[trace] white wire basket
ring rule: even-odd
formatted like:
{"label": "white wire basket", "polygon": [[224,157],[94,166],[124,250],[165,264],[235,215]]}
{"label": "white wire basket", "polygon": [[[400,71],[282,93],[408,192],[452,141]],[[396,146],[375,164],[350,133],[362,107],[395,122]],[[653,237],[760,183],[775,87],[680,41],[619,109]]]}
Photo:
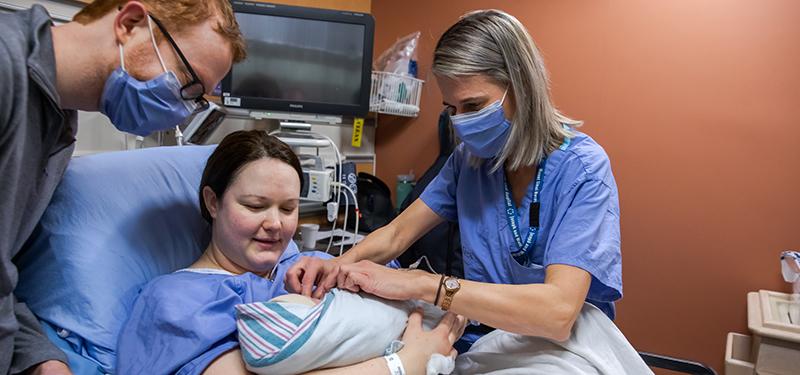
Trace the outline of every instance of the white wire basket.
{"label": "white wire basket", "polygon": [[372,82],[370,100],[370,111],[375,112],[410,117],[416,117],[419,112],[422,85],[424,81],[405,75],[386,72],[374,71],[372,74]]}

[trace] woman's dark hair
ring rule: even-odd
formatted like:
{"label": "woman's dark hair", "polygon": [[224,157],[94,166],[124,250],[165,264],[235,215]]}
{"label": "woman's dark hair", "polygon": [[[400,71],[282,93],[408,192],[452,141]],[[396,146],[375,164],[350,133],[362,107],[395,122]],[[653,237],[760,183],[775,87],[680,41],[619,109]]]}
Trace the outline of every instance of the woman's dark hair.
{"label": "woman's dark hair", "polygon": [[203,196],[203,188],[208,185],[220,200],[233,179],[244,166],[250,162],[265,158],[273,158],[284,162],[295,169],[299,177],[301,192],[303,188],[302,170],[298,158],[288,145],[263,131],[255,130],[248,131],[236,131],[226,136],[208,158],[202,177],[199,191],[200,207],[203,218],[210,223],[213,221],[205,204]]}

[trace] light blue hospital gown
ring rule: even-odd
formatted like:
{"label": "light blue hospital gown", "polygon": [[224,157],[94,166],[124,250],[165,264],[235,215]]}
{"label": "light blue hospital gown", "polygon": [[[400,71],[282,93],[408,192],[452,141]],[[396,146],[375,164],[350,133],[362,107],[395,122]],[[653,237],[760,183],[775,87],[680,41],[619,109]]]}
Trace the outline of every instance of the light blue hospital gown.
{"label": "light blue hospital gown", "polygon": [[[465,278],[469,280],[500,284],[527,284],[544,282],[546,267],[552,264],[563,264],[578,267],[590,273],[592,278],[587,300],[613,319],[615,315],[614,301],[622,297],[620,237],[618,192],[607,155],[595,141],[582,133],[573,130],[575,134],[565,151],[558,149],[547,157],[540,197],[540,230],[533,249],[533,265],[525,267],[516,262],[510,254],[517,246],[508,224],[504,195],[504,169],[490,173],[491,163],[485,161],[477,169],[469,165],[469,153],[462,144],[457,147],[438,175],[428,186],[420,197],[425,204],[444,219],[459,222]],[[527,234],[529,223],[529,211],[534,185],[532,181],[518,211],[523,240]],[[537,308],[521,301],[520,308],[525,309]],[[464,338],[472,342],[475,338]]]}
{"label": "light blue hospital gown", "polygon": [[327,254],[315,252],[298,253],[297,247],[292,243],[282,255],[272,281],[250,273],[236,275],[216,270],[184,270],[155,278],[144,287],[136,301],[130,316],[120,334],[117,356],[117,374],[200,374],[215,359],[225,352],[238,347],[234,305],[264,301],[287,293],[284,287],[284,277],[287,270],[302,256],[310,255],[329,258]]}

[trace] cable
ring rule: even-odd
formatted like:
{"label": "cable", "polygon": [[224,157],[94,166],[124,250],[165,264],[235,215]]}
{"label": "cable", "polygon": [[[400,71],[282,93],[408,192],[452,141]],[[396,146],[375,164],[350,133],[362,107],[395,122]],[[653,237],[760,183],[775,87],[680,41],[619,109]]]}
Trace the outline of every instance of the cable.
{"label": "cable", "polygon": [[[340,189],[343,188],[352,195],[354,204],[355,220],[355,226],[354,233],[353,242],[352,246],[355,246],[358,234],[359,223],[360,217],[360,211],[358,205],[357,196],[351,188],[345,184],[333,182],[331,186],[335,186]],[[347,206],[346,208],[345,221],[343,227],[346,227],[347,221]],[[344,241],[342,241],[340,249],[340,256],[343,251],[343,247]],[[347,205],[349,205],[349,202],[347,198],[347,194],[345,194],[345,200]]]}
{"label": "cable", "polygon": [[[346,229],[347,221],[349,213],[349,198],[347,194],[344,194],[345,202],[345,213],[341,231],[342,231],[342,238],[340,241],[339,257],[342,255],[345,241]],[[330,237],[333,238],[333,230]],[[338,190],[341,191],[341,184]]]}
{"label": "cable", "polygon": [[[338,163],[338,182],[342,182],[342,160],[341,155],[338,148],[333,140],[329,137],[323,134],[315,133],[323,138],[327,139],[332,148],[334,149],[336,158]],[[331,237],[329,238],[329,242],[326,248],[326,253],[330,251],[333,239],[333,233],[336,227],[336,219],[334,219],[331,231]],[[338,217],[341,189],[337,189],[336,200],[336,216]]]}
{"label": "cable", "polygon": [[183,146],[183,134],[180,129],[179,126],[175,126],[175,132],[176,144],[179,146]]}
{"label": "cable", "polygon": [[354,202],[355,220],[355,224],[354,233],[355,235],[352,246],[356,246],[355,245],[357,241],[359,225],[360,215],[360,210],[358,206],[357,196],[356,195],[348,186],[344,185],[343,185],[348,192],[350,192],[353,197]]}
{"label": "cable", "polygon": [[355,230],[356,236],[358,233],[360,214],[360,210],[358,204],[357,197],[353,190],[347,185],[345,184],[337,183],[338,186],[345,188],[347,192],[348,192],[352,195],[354,203],[356,216],[355,217]]}
{"label": "cable", "polygon": [[432,266],[429,261],[426,255],[422,255],[418,260],[411,264],[408,268],[411,269],[418,269],[418,268],[422,262],[424,260],[429,270],[434,274],[438,274]]}
{"label": "cable", "polygon": [[326,253],[329,253],[332,245],[333,234],[336,228],[336,224],[338,217],[339,208],[338,205],[338,201],[335,205],[336,207],[336,211],[332,225],[331,232],[331,236],[329,237],[329,241],[327,246],[326,247]]}

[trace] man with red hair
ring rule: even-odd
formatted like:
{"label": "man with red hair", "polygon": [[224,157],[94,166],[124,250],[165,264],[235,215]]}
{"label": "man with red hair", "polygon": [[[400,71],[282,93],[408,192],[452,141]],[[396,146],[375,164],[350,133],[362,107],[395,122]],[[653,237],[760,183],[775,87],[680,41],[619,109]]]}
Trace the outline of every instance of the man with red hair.
{"label": "man with red hair", "polygon": [[55,27],[44,7],[36,5],[30,9],[9,14],[0,14],[0,177],[0,339],[0,374],[34,373],[70,374],[64,354],[47,340],[31,311],[13,295],[18,275],[12,259],[20,250],[46,208],[72,154],[77,130],[77,111],[101,111],[120,130],[140,135],[175,127],[206,103],[203,96],[216,86],[233,64],[245,58],[245,46],[230,5],[227,0],[140,0],[96,0],[76,15],[73,22]]}

